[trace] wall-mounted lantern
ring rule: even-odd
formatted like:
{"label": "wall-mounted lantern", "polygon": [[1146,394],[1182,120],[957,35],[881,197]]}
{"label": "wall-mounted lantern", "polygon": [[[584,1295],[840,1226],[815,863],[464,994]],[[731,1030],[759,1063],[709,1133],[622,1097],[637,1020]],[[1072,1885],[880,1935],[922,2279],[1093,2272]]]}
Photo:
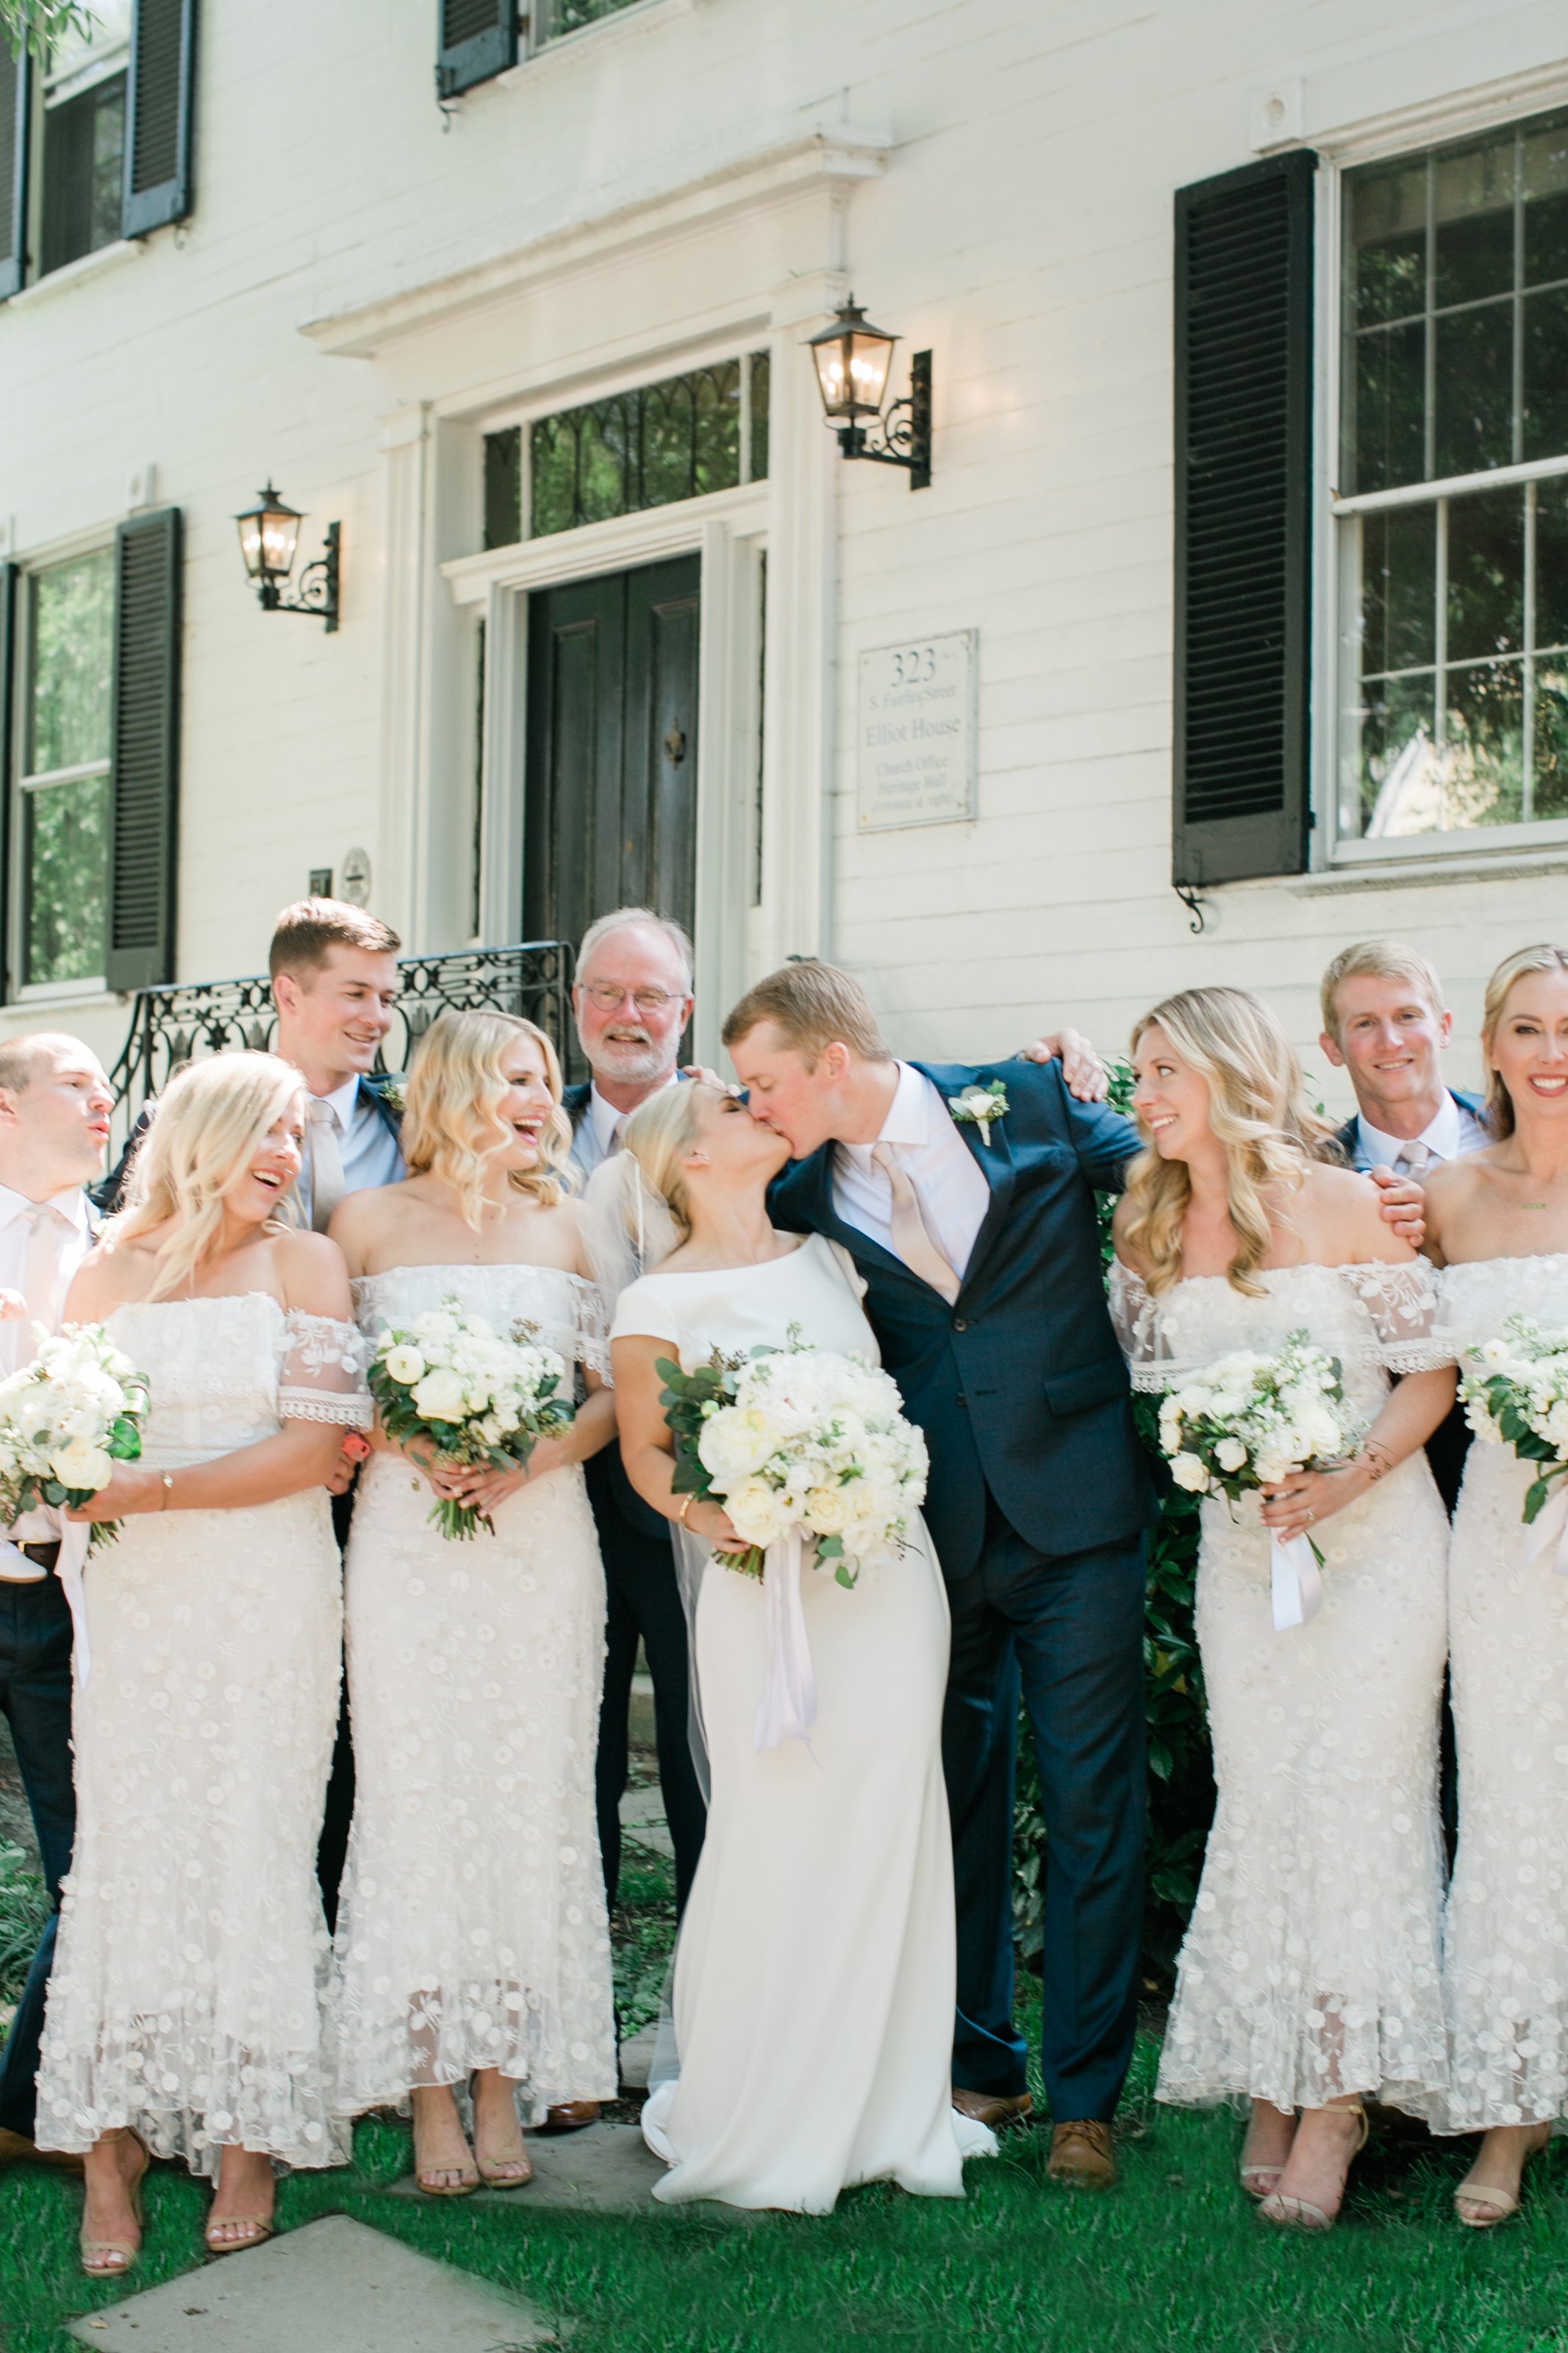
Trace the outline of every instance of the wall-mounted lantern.
{"label": "wall-mounted lantern", "polygon": [[299,613],[323,619],[327,634],[338,631],[341,524],[334,521],[327,526],[323,554],[301,570],[295,595],[285,597],[281,589],[292,572],[302,516],[284,501],[269,480],[254,508],[236,517],[247,575],[256,585],[264,611]]}
{"label": "wall-mounted lantern", "polygon": [[[883,407],[896,337],[872,325],[852,297],[828,326],[808,340],[826,419],[837,427],[841,454],[847,459],[865,459],[900,467],[910,472],[911,491],[928,487],[931,480],[931,354],[928,350],[911,354],[910,392]],[[861,420],[874,419],[880,437],[877,438]]]}

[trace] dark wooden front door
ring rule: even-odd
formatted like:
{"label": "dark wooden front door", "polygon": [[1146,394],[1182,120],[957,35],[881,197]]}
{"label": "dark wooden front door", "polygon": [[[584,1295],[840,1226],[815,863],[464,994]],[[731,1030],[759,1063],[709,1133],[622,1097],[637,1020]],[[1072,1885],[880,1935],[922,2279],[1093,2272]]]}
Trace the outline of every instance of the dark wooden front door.
{"label": "dark wooden front door", "polygon": [[700,562],[693,556],[534,593],[530,598],[524,895],[525,938],[578,941],[593,919],[621,904],[646,904],[691,928],[694,909]]}

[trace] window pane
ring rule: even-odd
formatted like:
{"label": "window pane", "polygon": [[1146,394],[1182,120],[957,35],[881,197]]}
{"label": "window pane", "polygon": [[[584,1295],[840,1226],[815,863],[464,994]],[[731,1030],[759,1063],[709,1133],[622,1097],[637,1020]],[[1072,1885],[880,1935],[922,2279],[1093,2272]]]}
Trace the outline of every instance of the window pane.
{"label": "window pane", "polygon": [[1436,157],[1434,176],[1436,302],[1441,307],[1511,291],[1514,280],[1513,253],[1516,139],[1511,129],[1498,139]]}
{"label": "window pane", "polygon": [[1534,815],[1542,819],[1568,818],[1568,664],[1560,659],[1540,665],[1537,669],[1534,737]]}
{"label": "window pane", "polygon": [[1523,308],[1523,363],[1524,396],[1521,457],[1526,459],[1568,454],[1568,287],[1527,296]]}
{"label": "window pane", "polygon": [[531,427],[530,438],[531,486],[531,529],[533,535],[546,535],[573,527],[574,520],[574,470],[576,438],[574,419],[569,416],[538,420]]}
{"label": "window pane", "polygon": [[489,550],[516,543],[521,537],[521,433],[519,426],[484,436],[483,472],[484,547]]}
{"label": "window pane", "polygon": [[1436,319],[1436,432],[1435,475],[1439,479],[1507,464],[1512,461],[1512,302],[1508,301]]}
{"label": "window pane", "polygon": [[1420,322],[1361,336],[1355,346],[1353,491],[1363,492],[1419,481],[1425,473],[1425,326]]}
{"label": "window pane", "polygon": [[1355,324],[1362,326],[1422,312],[1426,299],[1426,163],[1424,157],[1415,162],[1353,175],[1351,182],[1349,213],[1351,253],[1346,305]]}
{"label": "window pane", "polygon": [[1521,817],[1521,675],[1519,664],[1508,663],[1448,671],[1447,680],[1446,785],[1449,827],[1469,828],[1518,822]]}
{"label": "window pane", "polygon": [[24,793],[25,980],[28,985],[94,978],[103,972],[105,955],[108,858],[108,781],[100,776]]}
{"label": "window pane", "polygon": [[1535,642],[1538,649],[1568,646],[1568,484],[1559,480],[1536,485]]}
{"label": "window pane", "polygon": [[1527,286],[1568,279],[1568,117],[1524,140],[1524,274]]}
{"label": "window pane", "polygon": [[37,574],[32,579],[32,694],[26,765],[29,773],[46,772],[110,756],[110,695],[112,626],[112,552],[107,549]]}
{"label": "window pane", "polygon": [[[739,485],[742,369],[737,359],[667,380],[535,422],[531,434],[531,531],[534,537]],[[764,430],[766,386],[763,390]]]}
{"label": "window pane", "polygon": [[771,354],[764,351],[752,353],[750,362],[751,446],[751,480],[766,480],[769,470],[769,421]]}
{"label": "window pane", "polygon": [[1452,661],[1520,650],[1523,646],[1524,491],[1515,490],[1448,502],[1447,656]]}
{"label": "window pane", "polygon": [[44,135],[43,209],[40,270],[45,275],[120,237],[124,142],[125,77],[121,74],[93,86],[79,96],[46,111]]}
{"label": "window pane", "polygon": [[534,37],[535,46],[586,26],[635,4],[635,0],[538,0],[537,29]]}
{"label": "window pane", "polygon": [[1436,503],[1426,507],[1399,509],[1362,518],[1362,669],[1367,673],[1406,669],[1431,663],[1435,658]]}
{"label": "window pane", "polygon": [[1433,738],[1433,679],[1428,675],[1374,682],[1365,691],[1360,723],[1359,828],[1368,839],[1434,830],[1442,824],[1442,804]]}

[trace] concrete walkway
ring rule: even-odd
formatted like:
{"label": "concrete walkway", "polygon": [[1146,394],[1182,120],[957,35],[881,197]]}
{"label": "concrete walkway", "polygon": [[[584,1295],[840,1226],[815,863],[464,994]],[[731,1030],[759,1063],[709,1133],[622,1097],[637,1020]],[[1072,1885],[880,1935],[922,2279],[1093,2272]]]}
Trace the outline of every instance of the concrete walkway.
{"label": "concrete walkway", "polygon": [[[507,2207],[522,2219],[530,2210],[547,2209],[611,2211],[637,2211],[650,2206],[652,2185],[667,2169],[650,2152],[636,2125],[604,2121],[574,2133],[554,2135],[529,2133],[526,2146],[534,2168],[533,2181],[519,2190],[479,2189],[466,2203]],[[390,2195],[418,2197],[412,2174],[395,2185]]]}
{"label": "concrete walkway", "polygon": [[524,2303],[344,2216],[323,2219],[285,2234],[256,2250],[228,2257],[70,2324],[72,2337],[108,2353],[524,2353],[560,2342],[553,2327]]}

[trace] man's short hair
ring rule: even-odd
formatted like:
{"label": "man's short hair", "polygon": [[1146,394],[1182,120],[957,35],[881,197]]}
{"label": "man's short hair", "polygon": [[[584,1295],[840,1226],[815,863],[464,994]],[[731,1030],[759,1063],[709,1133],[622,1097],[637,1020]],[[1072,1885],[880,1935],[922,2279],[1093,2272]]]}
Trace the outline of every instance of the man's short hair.
{"label": "man's short hair", "polygon": [[0,1042],[0,1088],[16,1094],[25,1092],[38,1077],[42,1065],[58,1061],[62,1050],[74,1053],[88,1051],[80,1040],[65,1033],[36,1032],[16,1036]]}
{"label": "man's short hair", "polygon": [[1321,997],[1322,1029],[1339,1045],[1342,1031],[1338,1005],[1338,992],[1342,982],[1358,976],[1404,982],[1440,1014],[1447,1010],[1440,980],[1433,964],[1418,951],[1401,943],[1384,940],[1359,942],[1341,951],[1331,961],[1322,976]]}
{"label": "man's short hair", "polygon": [[787,1046],[799,1053],[810,1070],[827,1045],[841,1041],[864,1060],[885,1063],[894,1058],[881,1036],[869,1000],[858,981],[834,965],[815,960],[800,960],[780,968],[749,988],[726,1018],[722,1031],[722,1044],[732,1049],[763,1020],[773,1023]]}
{"label": "man's short hair", "polygon": [[635,925],[647,926],[666,935],[684,971],[685,994],[691,994],[694,967],[694,952],[691,938],[680,924],[646,907],[629,906],[614,910],[593,922],[584,933],[578,948],[575,969],[580,974],[596,946],[614,932]]}
{"label": "man's short hair", "polygon": [[284,971],[300,980],[325,968],[331,949],[340,946],[362,950],[376,955],[395,955],[403,945],[400,938],[386,923],[357,907],[337,900],[315,897],[287,906],[278,917],[269,950],[269,975],[274,981]]}

